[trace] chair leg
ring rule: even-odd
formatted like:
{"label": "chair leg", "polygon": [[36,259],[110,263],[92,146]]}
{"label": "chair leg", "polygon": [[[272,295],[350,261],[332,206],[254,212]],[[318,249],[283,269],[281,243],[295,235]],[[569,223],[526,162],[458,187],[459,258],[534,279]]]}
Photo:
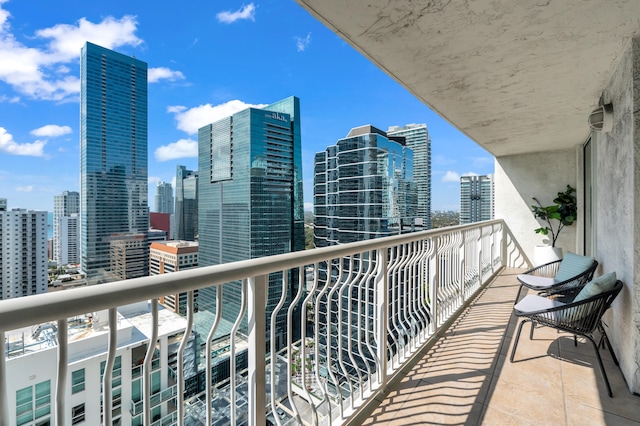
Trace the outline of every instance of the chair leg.
{"label": "chair leg", "polygon": [[528,319],[524,319],[520,324],[518,328],[518,329],[512,350],[510,357],[510,362],[513,362],[515,353],[522,329],[523,325],[528,321],[531,321]]}
{"label": "chair leg", "polygon": [[598,350],[598,347],[592,337],[585,335],[585,336],[591,342],[595,352],[602,375],[606,385],[609,397],[613,397],[612,391],[605,371],[603,363]]}
{"label": "chair leg", "polygon": [[605,344],[608,348],[614,362],[616,366],[619,366],[619,362],[613,350],[610,342],[606,334],[604,332],[602,337],[603,343],[604,346]]}
{"label": "chair leg", "polygon": [[530,338],[530,340],[533,340],[534,328],[535,330],[536,323],[533,321],[531,321]]}
{"label": "chair leg", "polygon": [[519,287],[518,292],[515,299],[514,305],[518,303],[520,296],[521,290],[522,292],[523,285],[519,285]]}

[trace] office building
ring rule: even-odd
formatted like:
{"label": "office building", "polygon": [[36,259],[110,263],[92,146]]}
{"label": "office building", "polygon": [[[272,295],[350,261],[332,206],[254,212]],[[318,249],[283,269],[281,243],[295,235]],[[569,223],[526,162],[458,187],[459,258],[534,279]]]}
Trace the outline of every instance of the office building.
{"label": "office building", "polygon": [[176,175],[175,216],[175,232],[173,238],[177,240],[196,241],[198,233],[198,171],[187,170],[185,166],[178,165]]}
{"label": "office building", "polygon": [[[150,252],[150,275],[157,275],[195,268],[198,266],[198,242],[180,241],[169,241],[165,242],[155,242],[151,243]],[[171,310],[182,315],[186,315],[186,293],[166,295],[160,298],[160,302],[166,307]]]}
{"label": "office building", "polygon": [[156,187],[155,202],[155,212],[173,214],[174,212],[174,206],[173,189],[171,183],[162,182],[158,182]]}
{"label": "office building", "polygon": [[166,213],[150,212],[150,226],[152,229],[161,230],[165,231],[167,235],[167,239],[169,239],[171,234],[171,215]]}
{"label": "office building", "polygon": [[117,279],[110,269],[111,240],[122,241],[124,235],[130,235],[134,240],[143,239],[147,247],[140,260],[134,262],[139,268],[129,276],[146,276],[148,272],[148,245],[146,241],[149,224],[147,169],[147,64],[135,58],[117,53],[88,42],[81,50],[81,192],[80,196],[81,212],[81,267],[86,274],[89,284],[103,283]]}
{"label": "office building", "polygon": [[494,217],[494,185],[493,174],[488,175],[462,176],[460,179],[460,224],[465,224],[493,219]]}
{"label": "office building", "polygon": [[417,188],[417,209],[416,226],[424,230],[431,229],[432,225],[431,220],[431,142],[426,124],[408,124],[404,126],[390,126],[386,134],[390,137],[400,136],[405,138],[406,147],[413,149],[414,180]]}
{"label": "office building", "polygon": [[[199,259],[201,267],[295,251],[304,250],[304,229],[299,98],[290,97],[260,109],[249,108],[199,129],[199,243]],[[240,303],[240,283],[225,286],[223,318],[235,319]],[[281,296],[282,274],[271,274],[269,280],[268,313],[275,307]],[[277,320],[276,347],[283,345],[286,332],[285,311]],[[213,310],[213,298],[203,290],[198,301],[200,310]],[[298,286],[298,274],[292,274],[287,299],[291,301]]]}
{"label": "office building", "polygon": [[59,265],[76,264],[80,262],[80,235],[79,231],[80,227],[80,218],[79,214],[80,200],[80,196],[78,192],[74,191],[65,191],[60,195],[54,196],[54,253],[53,260]]}
{"label": "office building", "polygon": [[[57,325],[55,321],[9,332],[6,337],[7,347],[6,357],[7,391],[10,396],[8,410],[10,425],[44,425],[55,424],[56,415],[55,392],[57,385]],[[75,317],[69,324],[68,332],[69,344],[67,350],[72,361],[66,373],[66,411],[64,415],[64,425],[102,425],[102,383],[107,357],[108,314],[106,310]],[[117,346],[114,363],[112,383],[113,401],[112,419],[114,424],[129,425],[142,425],[144,399],[143,384],[143,365],[149,339],[153,338],[149,324],[152,315],[146,301],[117,308]],[[157,342],[151,365],[151,422],[161,421],[157,424],[175,425],[177,421],[176,399],[178,388],[176,381],[177,353],[186,325],[187,320],[160,306],[158,318],[162,326],[158,331]],[[193,370],[193,366],[185,364],[185,371]],[[187,353],[193,350],[193,345],[187,347]]]}
{"label": "office building", "polygon": [[324,151],[316,153],[314,163],[314,242],[317,248],[382,237],[415,231],[417,212],[417,194],[413,171],[413,151],[404,144],[404,137],[389,138],[385,132],[372,126],[368,125],[352,129],[347,136],[328,148]]}
{"label": "office building", "polygon": [[48,274],[47,241],[47,212],[18,209],[6,210],[6,199],[0,199],[0,300],[43,293],[47,291]]}

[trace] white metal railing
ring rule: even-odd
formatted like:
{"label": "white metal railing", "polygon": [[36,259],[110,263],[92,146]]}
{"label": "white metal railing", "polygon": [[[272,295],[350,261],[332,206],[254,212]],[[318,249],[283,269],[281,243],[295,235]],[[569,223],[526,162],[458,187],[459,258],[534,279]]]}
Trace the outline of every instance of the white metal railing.
{"label": "white metal railing", "polygon": [[[55,420],[64,425],[67,358],[67,318],[108,308],[110,334],[104,384],[105,425],[111,423],[112,394],[110,380],[116,349],[116,309],[120,306],[151,299],[153,338],[157,339],[159,296],[187,291],[187,326],[178,352],[177,371],[177,423],[182,426],[185,417],[184,350],[193,331],[194,290],[216,286],[214,325],[204,339],[207,354],[211,354],[214,333],[220,322],[224,295],[227,289],[241,293],[241,301],[230,339],[230,372],[227,409],[231,423],[265,424],[269,411],[278,426],[292,419],[298,424],[341,424],[354,416],[399,373],[401,368],[482,285],[505,264],[506,226],[500,219],[485,222],[267,257],[161,275],[14,299],[0,302],[0,353],[5,354],[5,332],[50,321],[58,322],[58,380],[55,395]],[[211,399],[221,391],[211,381],[211,356],[207,356],[206,389],[199,402],[205,406],[207,425],[216,417],[217,404]],[[5,356],[0,356],[0,425],[9,424],[9,402]],[[246,371],[237,361],[242,348],[235,347],[241,333],[249,338]],[[144,403],[143,412],[144,424],[150,425],[150,384],[143,388]],[[143,369],[144,383],[150,383],[151,354],[147,354]],[[267,346],[270,353],[278,352],[284,356],[268,356]],[[241,331],[245,312],[246,330]]]}

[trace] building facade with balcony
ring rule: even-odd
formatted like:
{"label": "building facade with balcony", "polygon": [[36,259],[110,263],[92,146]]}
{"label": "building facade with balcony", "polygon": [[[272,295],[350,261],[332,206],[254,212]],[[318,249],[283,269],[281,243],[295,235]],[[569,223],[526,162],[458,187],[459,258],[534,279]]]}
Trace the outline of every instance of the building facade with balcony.
{"label": "building facade with balcony", "polygon": [[80,238],[79,229],[80,223],[79,210],[80,202],[79,193],[75,191],[65,191],[60,195],[54,196],[54,232],[53,236],[54,244],[54,254],[53,259],[58,265],[75,264],[80,262]]}
{"label": "building facade with balcony", "polygon": [[[149,228],[149,221],[147,169],[147,63],[87,42],[81,52],[81,122],[80,128],[81,150],[80,174],[81,180],[80,202],[81,210],[81,266],[90,284],[113,281],[110,269],[111,238],[116,235],[146,235]],[[148,249],[147,247],[140,266],[142,275],[148,275]]]}
{"label": "building facade with balcony", "polygon": [[2,199],[1,203],[4,210],[0,209],[0,300],[26,296],[47,292],[47,212],[22,209],[6,210],[6,199]]}
{"label": "building facade with balcony", "polygon": [[494,188],[493,175],[470,175],[460,177],[460,224],[465,224],[494,219]]}

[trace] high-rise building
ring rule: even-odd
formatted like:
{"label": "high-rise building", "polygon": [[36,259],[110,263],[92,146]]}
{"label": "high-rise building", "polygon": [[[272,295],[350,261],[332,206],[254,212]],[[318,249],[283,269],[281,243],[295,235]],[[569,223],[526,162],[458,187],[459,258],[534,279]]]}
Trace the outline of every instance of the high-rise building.
{"label": "high-rise building", "polygon": [[48,275],[47,260],[47,212],[21,209],[6,210],[6,199],[0,199],[0,300],[25,296],[47,292],[47,279]]}
{"label": "high-rise building", "polygon": [[156,187],[155,202],[155,211],[161,213],[174,214],[174,206],[173,189],[171,183],[162,182],[158,182]]}
{"label": "high-rise building", "polygon": [[80,220],[79,215],[80,197],[78,192],[74,191],[65,191],[60,195],[54,196],[54,254],[53,259],[58,265],[62,265],[79,263],[80,259],[80,237],[79,230]]}
{"label": "high-rise building", "polygon": [[[150,254],[150,275],[157,275],[195,268],[198,266],[198,242],[180,241],[169,241],[165,242],[155,242],[151,243]],[[160,298],[160,302],[166,307],[171,310],[182,315],[186,315],[186,307],[187,293],[178,293],[165,296]]]}
{"label": "high-rise building", "polygon": [[174,237],[176,240],[197,241],[198,229],[198,171],[187,170],[185,166],[177,165],[176,182],[175,209],[175,233]]}
{"label": "high-rise building", "polygon": [[[147,176],[147,64],[135,58],[121,54],[87,42],[81,52],[81,192],[80,196],[81,212],[81,266],[90,285],[116,280],[110,269],[111,240],[121,241],[126,234],[145,239],[149,226]],[[145,240],[146,250],[140,262],[134,262],[141,270],[132,272],[134,276],[148,275],[148,245]]]}
{"label": "high-rise building", "polygon": [[[299,98],[290,97],[260,109],[249,108],[199,129],[199,244],[199,260],[201,267],[295,251],[304,250],[304,223]],[[235,319],[240,303],[240,283],[225,285],[224,296],[223,318]],[[270,274],[267,311],[272,311],[281,297],[282,274]],[[276,347],[282,347],[286,333],[286,311],[277,320]],[[201,290],[198,303],[200,310],[214,310],[207,290]],[[291,274],[287,296],[290,302],[298,286],[298,274]]]}
{"label": "high-rise building", "polygon": [[486,175],[462,176],[460,179],[460,224],[465,224],[494,219],[494,187],[493,174]]}
{"label": "high-rise building", "polygon": [[385,132],[372,126],[368,125],[352,129],[347,136],[325,150],[316,154],[314,164],[314,242],[317,248],[399,234],[414,231],[417,212],[417,194],[413,171],[413,151],[405,145],[403,137],[388,138]]}
{"label": "high-rise building", "polygon": [[432,225],[431,220],[431,142],[426,124],[408,124],[404,126],[390,126],[386,134],[390,137],[400,136],[405,138],[406,146],[413,150],[414,180],[417,187],[417,212],[416,225],[422,229],[431,229]]}

